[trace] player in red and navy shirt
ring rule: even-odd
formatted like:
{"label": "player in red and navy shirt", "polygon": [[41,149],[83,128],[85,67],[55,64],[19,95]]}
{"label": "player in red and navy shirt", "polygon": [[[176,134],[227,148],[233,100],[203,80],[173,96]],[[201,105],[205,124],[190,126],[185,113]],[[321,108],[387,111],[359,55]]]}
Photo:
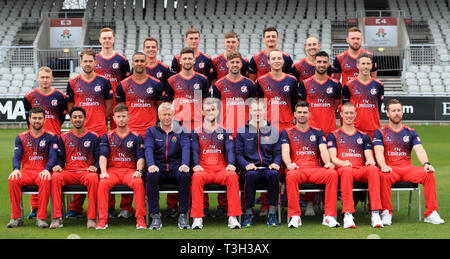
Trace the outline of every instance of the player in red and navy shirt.
{"label": "player in red and navy shirt", "polygon": [[37,216],[37,225],[40,227],[49,227],[45,221],[47,217],[47,207],[51,191],[51,171],[57,160],[57,136],[53,133],[45,131],[43,127],[45,120],[45,110],[40,107],[33,107],[30,111],[30,118],[31,129],[18,135],[15,140],[13,163],[13,171],[8,178],[8,186],[11,205],[11,220],[7,226],[10,227],[17,227],[23,225],[23,220],[21,217],[21,187],[29,185],[37,185],[39,188],[39,200]]}
{"label": "player in red and navy shirt", "polygon": [[157,54],[159,50],[158,46],[158,42],[154,37],[149,37],[144,40],[144,45],[143,50],[146,56],[146,70],[147,74],[161,81],[163,85],[164,85],[168,78],[172,75],[168,66],[159,60],[157,60]]}
{"label": "player in red and navy shirt", "polygon": [[113,92],[110,81],[106,78],[95,73],[94,70],[96,64],[95,57],[95,52],[89,49],[84,51],[80,54],[81,58],[80,64],[83,70],[81,74],[76,77],[69,80],[66,91],[68,107],[68,111],[72,109],[74,105],[82,107],[86,110],[87,113],[85,127],[89,130],[94,132],[99,135],[105,134],[108,130],[107,123],[107,118],[111,111],[112,106]]}
{"label": "player in red and navy shirt", "polygon": [[184,48],[180,54],[180,60],[182,68],[181,72],[169,78],[167,83],[166,90],[168,94],[168,99],[173,100],[173,104],[175,109],[175,120],[182,122],[185,127],[190,131],[197,126],[201,126],[201,105],[202,99],[210,96],[210,87],[208,79],[203,75],[194,71],[194,64],[195,60],[194,51],[189,48]]}
{"label": "player in red and navy shirt", "polygon": [[204,217],[203,198],[203,191],[204,185],[213,183],[227,186],[228,214],[230,228],[239,228],[241,227],[236,217],[242,214],[241,209],[239,193],[239,175],[236,173],[234,143],[232,134],[218,124],[217,120],[219,113],[219,104],[218,99],[206,98],[203,103],[203,111],[204,121],[203,126],[193,130],[191,134],[191,140],[193,171],[191,189],[192,202],[191,215],[194,219],[192,226],[193,229],[198,228],[202,228],[202,218]]}
{"label": "player in red and navy shirt", "polygon": [[146,215],[145,202],[145,188],[142,176],[145,167],[144,146],[142,137],[138,134],[129,130],[128,125],[129,116],[127,106],[123,104],[118,104],[114,109],[114,118],[117,128],[103,135],[100,144],[100,155],[99,164],[101,172],[98,190],[98,211],[99,215],[96,229],[106,229],[108,226],[107,222],[108,216],[108,204],[109,192],[115,185],[124,184],[129,186],[134,192],[136,211],[135,216],[137,220],[136,229],[147,229],[144,216]]}
{"label": "player in red and navy shirt", "polygon": [[[249,78],[255,81],[260,77],[270,72],[271,71],[271,67],[269,63],[269,53],[273,50],[277,49],[278,37],[278,31],[274,27],[269,27],[264,30],[263,35],[263,40],[265,44],[265,49],[252,57],[249,64]],[[282,66],[282,71],[285,73],[290,74],[292,70],[293,61],[289,54],[282,52],[282,55],[284,62]]]}
{"label": "player in red and navy shirt", "polygon": [[372,149],[372,145],[370,137],[363,132],[356,129],[354,123],[356,116],[356,109],[353,104],[348,102],[342,105],[341,114],[343,120],[343,124],[341,128],[328,134],[327,144],[331,159],[337,169],[336,170],[340,178],[340,184],[342,195],[342,211],[344,214],[344,228],[355,228],[356,226],[353,220],[354,207],[353,196],[353,181],[368,183],[370,199],[370,209],[372,212],[372,227],[383,227],[380,216],[380,210],[382,209],[380,195],[380,172],[376,165]]}
{"label": "player in red and navy shirt", "polygon": [[346,40],[349,46],[348,50],[341,53],[336,56],[333,62],[333,76],[336,80],[340,81],[342,75],[341,85],[343,85],[347,82],[357,77],[359,73],[357,66],[356,66],[359,55],[363,53],[367,53],[371,56],[373,61],[373,65],[370,71],[370,75],[372,78],[376,78],[377,72],[378,67],[373,53],[363,49],[361,49],[362,39],[362,33],[358,28],[354,27],[349,29],[349,31]]}
{"label": "player in red and navy shirt", "polygon": [[[116,88],[120,81],[124,80],[130,73],[130,66],[127,58],[115,51],[114,51],[113,47],[115,39],[114,35],[114,31],[110,28],[104,28],[100,30],[100,36],[99,41],[102,47],[101,51],[95,56],[97,63],[95,68],[95,72],[107,78],[111,82],[111,86],[113,91],[113,96],[115,96]],[[115,129],[115,125],[111,115],[109,118],[111,129]],[[113,104],[112,109],[116,104],[114,98],[113,99]]]}
{"label": "player in red and navy shirt", "polygon": [[[200,34],[198,30],[193,29],[186,32],[185,37],[185,42],[187,43],[187,47],[193,49],[195,58],[193,66],[194,71],[203,75],[206,76],[210,82],[213,78],[213,74],[214,68],[210,57],[202,52],[198,50],[198,48],[200,41]],[[181,54],[177,54],[172,60],[171,69],[171,73],[174,74],[181,72],[183,68],[180,58],[181,58]]]}
{"label": "player in red and navy shirt", "polygon": [[164,87],[160,81],[160,80],[146,74],[145,69],[145,54],[138,52],[133,55],[132,64],[134,72],[133,75],[120,82],[117,88],[115,97],[117,103],[124,103],[128,106],[130,117],[128,124],[129,129],[139,134],[144,138],[146,130],[150,127],[154,126],[157,120],[157,107],[162,102],[165,95]]}
{"label": "player in red and navy shirt", "polygon": [[254,82],[240,73],[242,65],[242,59],[239,52],[231,51],[228,55],[226,64],[228,72],[226,76],[218,80],[213,87],[213,97],[218,98],[221,102],[221,111],[222,109],[221,123],[224,127],[232,132],[235,137],[237,129],[238,129],[245,125],[246,121],[248,121],[248,107],[246,101],[250,98],[257,98],[257,93],[256,86]]}
{"label": "player in red and navy shirt", "polygon": [[309,103],[310,107],[311,116],[308,123],[312,126],[323,130],[326,136],[331,132],[337,129],[336,122],[336,111],[341,100],[341,87],[340,83],[328,76],[327,71],[329,67],[329,57],[327,53],[322,50],[315,55],[315,75],[299,83],[299,99]]}
{"label": "player in red and navy shirt", "polygon": [[[214,58],[212,60],[214,70],[213,81],[213,85],[215,80],[219,80],[224,77],[228,74],[229,69],[227,65],[227,56],[232,52],[236,52],[239,45],[238,35],[234,32],[231,31],[224,34],[224,40],[225,52]],[[249,61],[245,58],[241,56],[242,66],[240,70],[241,75],[248,77],[248,73]]]}
{"label": "player in red and navy shirt", "polygon": [[47,131],[53,132],[60,136],[61,132],[61,126],[65,120],[66,102],[66,98],[65,94],[51,86],[53,79],[52,70],[47,67],[41,67],[38,71],[38,76],[37,80],[39,84],[38,88],[32,90],[26,93],[23,100],[24,102],[24,107],[27,114],[27,120],[28,118],[28,113],[31,108],[37,106],[42,107],[46,112],[46,118],[44,128]]}
{"label": "player in red and navy shirt", "polygon": [[296,77],[299,83],[306,79],[314,75],[316,70],[315,65],[315,55],[320,51],[321,45],[319,41],[316,37],[312,36],[307,38],[305,42],[305,48],[307,56],[299,61],[293,65],[292,71],[292,75]]}
{"label": "player in red and navy shirt", "polygon": [[371,78],[370,73],[372,66],[372,60],[369,54],[362,54],[358,57],[358,61],[357,65],[359,70],[359,75],[354,79],[344,84],[342,92],[343,98],[342,102],[344,103],[350,101],[356,108],[357,112],[357,116],[355,120],[355,127],[359,130],[366,132],[372,138],[374,131],[380,127],[380,119],[379,112],[381,107],[381,103],[384,98],[384,88],[383,83],[375,79]]}
{"label": "player in red and navy shirt", "polygon": [[[373,138],[373,142],[376,160],[382,172],[380,180],[381,190],[381,200],[383,209],[382,220],[384,225],[391,225],[392,221],[391,185],[397,182],[410,182],[423,184],[426,210],[424,214],[426,223],[439,224],[444,223],[437,212],[438,208],[436,189],[436,182],[434,174],[435,169],[428,160],[428,156],[416,131],[413,129],[402,124],[403,110],[402,104],[397,99],[390,99],[386,105],[386,114],[389,120],[388,124],[375,131]],[[423,166],[413,166],[411,160],[411,153],[413,149],[416,153],[418,160]]]}
{"label": "player in red and navy shirt", "polygon": [[86,118],[86,113],[84,109],[80,107],[74,107],[69,113],[70,119],[73,125],[73,129],[61,135],[58,142],[58,163],[53,167],[52,184],[53,219],[50,228],[58,228],[62,227],[62,201],[61,188],[66,185],[84,185],[87,187],[89,200],[87,214],[88,222],[87,224],[88,228],[95,228],[97,215],[97,192],[99,180],[97,171],[99,167],[98,163],[99,151],[99,137],[96,133],[88,131],[84,126]]}
{"label": "player in red and navy shirt", "polygon": [[338,176],[330,159],[326,144],[326,139],[322,130],[310,127],[308,123],[310,115],[309,107],[308,103],[303,100],[296,104],[294,116],[296,120],[296,125],[288,129],[283,130],[281,134],[281,141],[282,159],[287,168],[286,173],[286,183],[288,202],[288,216],[292,218],[287,226],[296,228],[301,226],[301,213],[299,201],[299,184],[306,183],[325,184],[325,201],[324,216],[322,224],[331,227],[338,227],[339,224],[334,217],[337,216],[337,211],[336,204],[338,184]]}
{"label": "player in red and navy shirt", "polygon": [[257,79],[258,98],[265,98],[267,105],[267,119],[274,127],[279,128],[280,132],[284,129],[291,127],[293,124],[293,111],[298,99],[298,83],[294,76],[285,73],[281,70],[284,64],[283,53],[278,50],[274,50],[269,53],[269,64],[271,67],[271,72]]}

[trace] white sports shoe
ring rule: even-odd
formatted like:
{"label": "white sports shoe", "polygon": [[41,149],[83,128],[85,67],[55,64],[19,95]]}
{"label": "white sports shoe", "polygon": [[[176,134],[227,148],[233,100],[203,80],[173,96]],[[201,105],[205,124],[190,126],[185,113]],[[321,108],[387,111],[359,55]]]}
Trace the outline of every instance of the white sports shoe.
{"label": "white sports shoe", "polygon": [[384,226],[391,225],[392,223],[392,216],[389,212],[388,210],[384,210],[381,215],[381,219],[382,223]]}
{"label": "white sports shoe", "polygon": [[322,225],[324,225],[332,228],[335,227],[339,227],[340,225],[336,220],[334,217],[330,216],[328,216],[324,215]]}
{"label": "white sports shoe", "polygon": [[343,225],[345,229],[350,228],[356,228],[356,226],[353,219],[354,219],[354,218],[351,213],[346,212],[344,215],[344,217],[343,221],[344,225]]}
{"label": "white sports shoe", "polygon": [[228,227],[231,229],[240,229],[241,227],[241,226],[236,217],[234,216],[229,216],[228,223]]}
{"label": "white sports shoe", "polygon": [[201,218],[194,218],[194,220],[191,227],[193,228],[191,229],[202,229],[203,227],[203,219]]}
{"label": "white sports shoe", "polygon": [[304,215],[307,216],[315,216],[314,205],[313,201],[307,201],[306,205],[306,209]]}
{"label": "white sports shoe", "polygon": [[438,211],[433,211],[429,216],[424,219],[425,224],[426,223],[437,224],[442,224],[446,222],[441,218],[437,212]]}
{"label": "white sports shoe", "polygon": [[121,210],[121,212],[119,213],[117,217],[119,218],[123,218],[127,219],[132,217],[133,216],[131,212],[127,210]]}
{"label": "white sports shoe", "polygon": [[300,216],[292,216],[290,222],[289,220],[288,227],[291,228],[297,228],[302,225],[301,218]]}
{"label": "white sports shoe", "polygon": [[371,222],[372,227],[375,228],[383,228],[384,226],[380,216],[379,211],[372,211]]}

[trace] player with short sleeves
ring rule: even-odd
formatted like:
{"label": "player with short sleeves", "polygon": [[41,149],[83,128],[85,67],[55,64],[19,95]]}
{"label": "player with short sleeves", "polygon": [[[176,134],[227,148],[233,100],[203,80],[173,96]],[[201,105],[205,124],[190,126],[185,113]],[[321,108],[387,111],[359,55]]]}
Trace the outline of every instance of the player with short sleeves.
{"label": "player with short sleeves", "polygon": [[[193,69],[194,71],[203,75],[207,78],[210,83],[213,78],[213,74],[214,68],[210,57],[204,53],[198,50],[200,42],[200,32],[195,29],[190,29],[185,34],[185,39],[184,39],[186,43],[188,48],[191,48],[194,52],[194,60]],[[177,54],[172,60],[171,69],[171,74],[176,74],[182,71],[183,67],[181,59],[181,54]]]}
{"label": "player with short sleeves", "polygon": [[219,113],[219,100],[211,98],[206,98],[203,103],[203,108],[202,112],[204,119],[203,126],[192,131],[191,136],[191,144],[193,171],[191,188],[192,200],[191,216],[193,219],[192,229],[199,229],[203,228],[204,206],[203,208],[204,185],[213,183],[223,185],[227,187],[228,213],[228,227],[232,229],[241,227],[236,217],[242,214],[240,205],[239,186],[239,177],[236,172],[234,144],[232,134],[224,128],[219,125],[217,121]]}
{"label": "player with short sleeves", "polygon": [[43,128],[45,121],[45,110],[40,107],[33,107],[30,111],[30,119],[31,129],[16,136],[15,143],[13,161],[13,171],[8,178],[8,186],[11,205],[11,219],[7,226],[9,228],[19,227],[23,225],[23,219],[21,216],[21,187],[29,185],[38,185],[38,194],[39,200],[36,221],[37,226],[41,228],[47,228],[48,224],[46,223],[47,213],[47,207],[51,191],[51,170],[57,160],[57,152],[58,146],[57,141],[57,137],[54,133],[46,132]]}
{"label": "player with short sleeves", "polygon": [[69,113],[70,119],[73,125],[73,129],[61,135],[58,142],[58,161],[53,168],[52,181],[52,188],[51,192],[53,205],[53,219],[50,226],[51,230],[63,227],[62,210],[62,195],[61,190],[63,186],[70,185],[85,185],[88,191],[87,228],[95,228],[97,215],[97,194],[99,179],[97,171],[99,167],[98,163],[99,151],[99,137],[96,133],[88,131],[84,126],[86,118],[86,112],[83,108],[75,106]]}
{"label": "player with short sleeves", "polygon": [[144,148],[142,137],[136,133],[129,130],[128,125],[129,115],[127,105],[119,104],[114,107],[114,118],[117,128],[103,135],[100,144],[100,156],[99,160],[100,172],[100,180],[98,188],[98,222],[95,229],[106,229],[108,226],[108,207],[109,191],[116,185],[122,184],[127,185],[133,190],[135,199],[136,212],[135,213],[137,229],[146,229],[145,217],[146,213],[145,198],[145,188],[142,176],[145,167]]}
{"label": "player with short sleeves", "polygon": [[[375,131],[373,138],[374,151],[377,162],[381,170],[380,186],[381,184],[381,199],[383,210],[381,215],[384,226],[393,224],[392,223],[391,185],[398,182],[410,182],[423,184],[426,211],[424,213],[425,217],[424,222],[434,224],[443,224],[445,220],[442,220],[437,212],[438,208],[436,189],[436,182],[434,174],[435,170],[429,161],[427,154],[417,133],[415,130],[402,124],[403,111],[401,102],[396,99],[390,99],[386,105],[386,114],[389,120],[388,124]],[[411,160],[411,153],[413,149],[416,153],[418,160],[423,166],[413,166]]]}
{"label": "player with short sleeves", "polygon": [[164,100],[165,90],[160,80],[146,74],[145,67],[145,54],[137,51],[132,58],[132,65],[134,73],[129,77],[118,84],[116,92],[116,102],[126,104],[129,110],[130,119],[128,123],[130,130],[139,134],[144,137],[147,129],[155,125],[157,120],[157,106]]}
{"label": "player with short sleeves", "polygon": [[296,120],[295,126],[284,130],[281,134],[281,141],[282,159],[286,166],[286,186],[288,202],[288,216],[290,220],[287,227],[297,228],[302,225],[299,198],[299,185],[305,183],[325,184],[325,200],[324,215],[322,224],[329,227],[340,227],[339,223],[336,221],[337,211],[336,205],[338,185],[338,175],[330,159],[326,143],[326,139],[322,130],[310,127],[308,123],[310,115],[309,104],[303,100],[296,104],[294,116]]}
{"label": "player with short sleeves", "polygon": [[311,116],[309,120],[309,125],[323,130],[326,136],[331,132],[337,129],[336,122],[336,111],[341,100],[341,84],[327,75],[327,71],[329,67],[329,55],[324,51],[319,51],[314,58],[315,71],[314,75],[299,83],[299,99],[308,102],[310,105]]}
{"label": "player with short sleeves", "polygon": [[292,75],[296,77],[299,83],[300,82],[314,75],[316,70],[315,65],[315,55],[320,51],[321,47],[319,40],[316,37],[312,36],[306,39],[305,44],[305,48],[307,56],[297,62],[293,66],[292,71]]}
{"label": "player with short sleeves", "polygon": [[359,130],[366,132],[372,138],[376,129],[380,128],[380,119],[379,112],[381,108],[381,103],[384,98],[384,88],[383,83],[375,79],[370,76],[370,71],[373,65],[371,56],[366,53],[362,53],[357,60],[357,65],[359,72],[358,76],[354,79],[344,84],[342,92],[343,99],[342,102],[351,102],[356,107],[357,115],[355,122],[355,127]]}
{"label": "player with short sleeves", "polygon": [[357,115],[355,106],[349,102],[342,105],[341,115],[344,125],[339,129],[330,133],[327,139],[327,144],[331,159],[335,166],[340,179],[340,185],[342,196],[342,207],[344,228],[356,228],[352,214],[355,212],[353,198],[353,181],[368,183],[371,215],[371,225],[375,228],[383,228],[380,216],[380,212],[382,208],[380,196],[380,172],[376,165],[375,159],[373,153],[371,140],[369,136],[363,132],[356,129],[354,125],[354,120]]}
{"label": "player with short sleeves", "polygon": [[[100,30],[100,36],[99,41],[102,47],[101,51],[95,56],[97,62],[95,68],[95,73],[96,73],[105,77],[110,81],[113,92],[113,96],[115,96],[116,88],[120,81],[124,80],[130,73],[130,66],[127,58],[114,50],[113,48],[115,40],[114,31],[110,28],[104,28]],[[111,129],[115,129],[115,125],[111,115],[109,118]],[[112,109],[116,104],[114,98],[113,100]]]}
{"label": "player with short sleeves", "polygon": [[275,127],[281,131],[292,126],[293,124],[293,109],[298,100],[298,83],[294,76],[285,73],[282,69],[284,62],[283,53],[279,50],[272,50],[269,54],[269,64],[271,68],[270,72],[258,78],[257,83],[258,98],[264,98],[267,103],[267,120]]}
{"label": "player with short sleeves", "polygon": [[[271,67],[269,63],[269,53],[273,50],[277,49],[278,37],[278,33],[277,29],[273,27],[268,27],[263,32],[263,41],[265,44],[265,49],[252,57],[249,64],[249,78],[254,81],[271,71]],[[282,52],[282,55],[284,62],[282,66],[282,71],[285,73],[290,74],[292,70],[293,61],[289,54]]]}

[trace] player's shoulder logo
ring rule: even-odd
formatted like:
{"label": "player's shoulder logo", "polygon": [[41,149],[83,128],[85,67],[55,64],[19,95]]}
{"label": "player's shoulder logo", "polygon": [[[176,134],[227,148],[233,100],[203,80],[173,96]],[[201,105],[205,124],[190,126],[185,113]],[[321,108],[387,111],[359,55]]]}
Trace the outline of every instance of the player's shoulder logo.
{"label": "player's shoulder logo", "polygon": [[198,65],[200,69],[203,69],[205,67],[205,63],[204,62],[200,62]]}

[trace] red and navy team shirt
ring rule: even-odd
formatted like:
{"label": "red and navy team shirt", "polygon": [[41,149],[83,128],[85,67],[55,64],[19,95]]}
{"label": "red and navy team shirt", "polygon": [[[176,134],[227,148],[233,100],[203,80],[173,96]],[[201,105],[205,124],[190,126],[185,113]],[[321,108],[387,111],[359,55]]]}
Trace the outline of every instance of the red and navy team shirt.
{"label": "red and navy team shirt", "polygon": [[[249,65],[249,74],[256,74],[258,78],[270,72],[271,68],[268,62],[268,55],[265,54],[264,50],[254,55],[251,59]],[[293,62],[293,61],[289,54],[288,54],[282,51],[283,55],[284,62],[282,70],[285,73],[290,74],[292,70]]]}
{"label": "red and navy team shirt", "polygon": [[392,166],[412,166],[411,157],[411,153],[412,149],[415,145],[422,144],[420,139],[415,129],[403,125],[399,131],[394,130],[387,124],[381,128],[376,130],[373,137],[373,146],[384,146],[384,154],[385,160],[387,165]]}
{"label": "red and navy team shirt", "polygon": [[200,73],[195,72],[190,78],[186,78],[180,73],[173,76],[168,79],[166,89],[168,93],[168,99],[173,101],[175,112],[175,120],[182,122],[185,127],[190,131],[195,128],[194,124],[200,126],[202,125],[202,119],[201,115],[202,107],[202,100],[205,98],[210,96],[208,79]]}
{"label": "red and navy team shirt", "polygon": [[[212,80],[214,71],[213,65],[210,57],[202,52],[200,50],[195,58],[194,69],[194,71],[203,75],[207,77],[208,80]],[[173,58],[171,66],[171,73],[174,74],[179,73],[181,70],[180,58],[180,54],[178,54]]]}
{"label": "red and navy team shirt", "polygon": [[107,168],[123,168],[136,169],[138,159],[144,158],[144,146],[142,137],[138,134],[130,131],[123,137],[121,137],[117,134],[117,130],[113,130],[105,134],[104,134],[100,142],[100,156],[107,157]]}
{"label": "red and navy team shirt", "polygon": [[326,145],[326,139],[322,130],[310,127],[304,132],[300,130],[295,126],[288,129],[283,130],[281,134],[281,144],[290,144],[290,153],[291,161],[300,167],[320,167],[322,162],[321,161],[319,145],[324,144]]}
{"label": "red and navy team shirt", "polygon": [[242,76],[238,81],[232,81],[226,76],[217,81],[213,87],[213,97],[217,98],[221,100],[221,109],[222,113],[221,120],[223,126],[232,132],[235,137],[237,129],[242,128],[249,119],[249,113],[248,106],[246,101],[250,98],[257,98],[257,91],[255,83],[250,79]]}
{"label": "red and navy team shirt", "polygon": [[85,81],[81,75],[69,80],[67,87],[66,94],[68,103],[74,103],[75,106],[83,107],[86,111],[86,118],[85,125],[86,129],[94,132],[99,135],[105,134],[108,130],[107,124],[105,116],[106,111],[105,100],[109,100],[113,99],[113,92],[110,81],[104,77],[97,74],[89,81]]}
{"label": "red and navy team shirt", "polygon": [[327,138],[327,143],[328,149],[332,148],[336,148],[337,152],[337,158],[343,161],[347,160],[351,162],[353,168],[359,168],[365,165],[365,159],[364,150],[372,150],[372,145],[371,141],[370,136],[360,131],[356,130],[353,134],[349,134],[340,128],[340,129],[330,133]]}
{"label": "red and navy team shirt", "polygon": [[271,72],[257,79],[258,98],[266,98],[267,112],[267,119],[273,125],[283,131],[283,124],[286,125],[293,122],[293,111],[298,99],[298,83],[294,76],[286,74],[284,74],[284,77],[278,80],[272,77]]}
{"label": "red and navy team shirt", "polygon": [[58,141],[57,136],[53,133],[44,130],[39,136],[34,136],[29,129],[28,131],[18,134],[15,140],[14,154],[13,159],[13,170],[20,170],[22,164],[22,169],[26,170],[41,171],[45,169],[51,172],[53,167],[57,163]]}
{"label": "red and navy team shirt", "polygon": [[301,60],[294,64],[292,71],[292,75],[296,77],[298,81],[298,82],[302,82],[302,81],[311,77],[315,74],[315,66],[314,64],[309,62],[306,58],[301,59]]}
{"label": "red and navy team shirt", "polygon": [[23,101],[25,110],[27,114],[27,122],[28,120],[29,112],[32,107],[42,107],[45,111],[45,116],[44,129],[48,131],[53,132],[60,136],[61,132],[61,126],[65,119],[66,101],[66,97],[64,93],[54,88],[53,91],[46,95],[40,92],[38,88],[30,91],[25,94]]}
{"label": "red and navy team shirt", "polygon": [[337,81],[329,77],[325,81],[321,83],[316,80],[314,76],[299,83],[299,99],[309,103],[311,115],[308,123],[313,127],[322,129],[327,134],[337,129],[336,122],[336,109],[335,105],[336,101],[341,99],[341,84]]}
{"label": "red and navy team shirt", "polygon": [[194,166],[199,165],[205,168],[224,169],[228,164],[234,165],[235,161],[233,135],[222,127],[218,126],[214,131],[210,131],[203,127],[198,128],[193,130],[191,134],[192,161]]}
{"label": "red and navy team shirt", "polygon": [[[224,52],[222,54],[212,59],[213,68],[214,68],[213,76],[212,78],[219,80],[227,75],[229,71],[227,65],[226,66],[227,60]],[[242,62],[241,75],[248,77],[249,62],[246,58],[242,57]]]}
{"label": "red and navy team shirt", "polygon": [[95,132],[87,131],[81,135],[77,135],[71,130],[69,131],[64,133],[60,136],[58,144],[58,164],[66,171],[75,171],[82,172],[87,170],[90,166],[94,166],[99,168],[98,162],[99,154],[99,137]]}
{"label": "red and navy team shirt", "polygon": [[127,58],[116,52],[113,56],[108,59],[104,57],[99,53],[96,56],[97,65],[94,71],[99,74],[107,78],[111,83],[114,93],[116,88],[120,81],[124,80],[125,78],[129,76],[130,70],[130,66]]}
{"label": "red and navy team shirt", "polygon": [[[354,79],[359,75],[359,71],[357,67],[357,57],[355,58],[350,55],[348,49],[336,56],[333,62],[333,73],[341,73],[342,85],[349,81]],[[363,49],[360,49],[358,56],[363,53],[367,53],[372,56],[372,60],[373,66],[371,72],[377,71],[377,65],[376,60],[373,53]]]}
{"label": "red and navy team shirt", "polygon": [[146,80],[142,83],[137,83],[132,75],[126,79],[120,82],[117,87],[115,99],[117,103],[124,102],[127,106],[129,110],[129,117],[128,126],[130,130],[136,132],[142,136],[145,136],[147,128],[154,126],[157,120],[157,101],[164,100],[165,93],[164,88],[160,80],[150,76],[147,76]]}
{"label": "red and navy team shirt", "polygon": [[355,121],[355,127],[360,130],[365,131],[374,131],[380,127],[380,119],[379,112],[381,107],[381,103],[384,98],[384,88],[383,83],[375,79],[371,79],[367,84],[363,84],[357,77],[355,79],[345,84],[342,91],[343,99],[343,103],[350,102],[356,107],[357,115]]}

